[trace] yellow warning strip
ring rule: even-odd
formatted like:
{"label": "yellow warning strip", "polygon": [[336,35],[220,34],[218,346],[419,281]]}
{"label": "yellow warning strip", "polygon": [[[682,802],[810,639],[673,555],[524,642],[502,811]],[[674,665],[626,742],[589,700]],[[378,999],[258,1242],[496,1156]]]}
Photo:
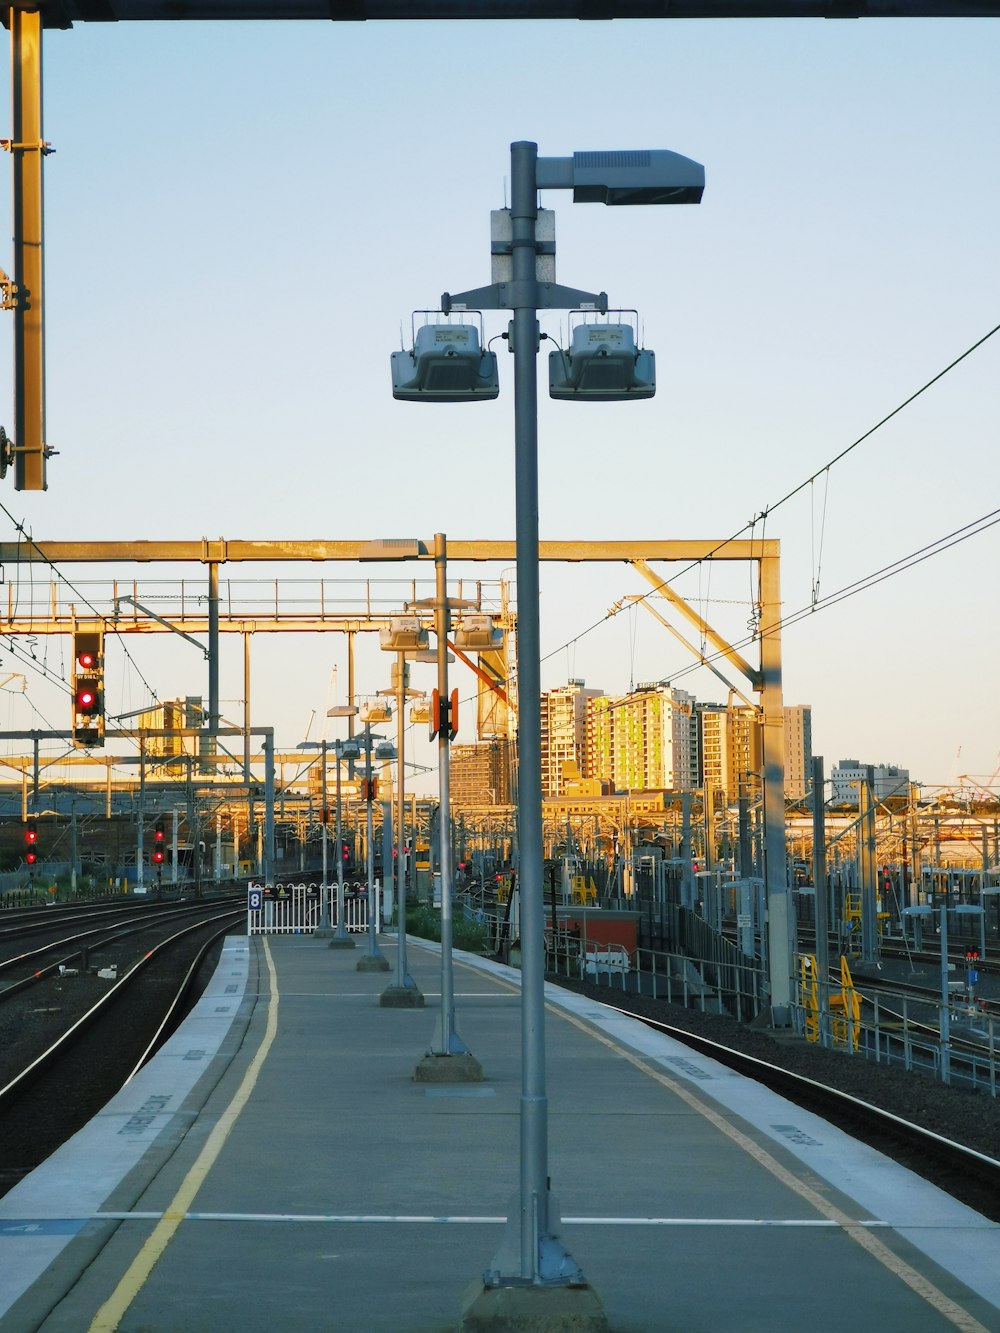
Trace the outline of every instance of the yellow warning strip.
{"label": "yellow warning strip", "polygon": [[278,998],[277,977],[267,939],[261,936],[268,969],[270,990],[266,1028],[261,1044],[249,1065],[240,1086],[211,1132],[205,1144],[155,1228],[109,1298],[97,1313],[89,1328],[89,1333],[114,1333],[180,1225],[193,1200],[216,1160],[253,1090],[277,1032]]}
{"label": "yellow warning strip", "polygon": [[599,1030],[556,1006],[548,1003],[549,1010],[615,1052],[639,1070],[672,1092],[747,1153],[778,1180],[806,1201],[822,1215],[842,1228],[851,1239],[963,1333],[991,1333],[982,1324],[893,1251],[867,1229],[865,1224],[853,1220],[784,1166],[765,1149],[680,1083],[651,1066],[642,1058],[631,1053]]}

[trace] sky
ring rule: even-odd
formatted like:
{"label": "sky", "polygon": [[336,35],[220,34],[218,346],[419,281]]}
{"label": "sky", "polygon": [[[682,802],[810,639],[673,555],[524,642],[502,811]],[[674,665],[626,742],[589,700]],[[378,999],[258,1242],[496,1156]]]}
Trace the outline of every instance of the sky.
{"label": "sky", "polygon": [[[590,406],[539,400],[540,533],[543,539],[721,539],[740,534],[781,540],[783,614],[795,618],[782,635],[785,702],[812,705],[815,753],[904,766],[926,786],[990,779],[1000,764],[998,526],[964,531],[998,509],[997,334],[831,467],[827,466],[1000,323],[1000,165],[994,133],[1000,117],[1000,20],[541,22],[90,24],[44,35],[45,188],[49,490],[40,494],[0,487],[0,529],[10,541],[18,523],[37,540],[431,538],[514,539],[513,364],[500,342],[500,399],[479,405],[415,406],[391,399],[389,354],[411,340],[412,312],[489,281],[489,211],[506,203],[511,141],[534,139],[543,157],[601,148],[669,148],[705,164],[707,187],[699,207],[608,209],[548,191],[541,202],[556,211],[558,280],[637,311],[642,342],[657,354],[657,396],[648,402]],[[611,693],[666,678],[703,700],[725,693],[639,604],[608,617],[610,606],[649,587],[625,565],[542,566],[542,687],[580,678]],[[346,699],[346,648],[340,635],[256,636],[252,656],[253,723],[273,726],[279,748],[338,734],[325,709]],[[203,655],[176,637],[109,639],[106,700],[112,714],[208,688]],[[69,642],[40,636],[31,644],[0,639],[0,674],[23,673],[0,691],[0,728],[68,725],[68,701],[42,674],[68,675]],[[748,567],[659,567],[720,631],[742,639],[750,616]],[[398,567],[225,566],[229,596],[251,599],[276,579],[350,581],[379,577],[379,595],[405,597]],[[112,576],[164,597],[168,579],[202,580],[200,568],[63,566],[79,593],[102,597]],[[223,636],[222,713],[237,723],[242,715],[243,644]],[[364,635],[357,659],[361,693],[388,686],[388,661]],[[850,597],[838,593],[928,548],[928,557]],[[451,575],[497,581],[500,567],[452,565]],[[12,375],[0,375],[0,422],[12,423]],[[567,316],[549,312],[541,326],[564,343]],[[11,365],[9,317],[3,317],[0,365]],[[415,733],[413,759],[431,764],[433,748]],[[488,338],[507,327],[503,312],[486,315]],[[416,684],[431,688],[433,669],[414,667]]]}

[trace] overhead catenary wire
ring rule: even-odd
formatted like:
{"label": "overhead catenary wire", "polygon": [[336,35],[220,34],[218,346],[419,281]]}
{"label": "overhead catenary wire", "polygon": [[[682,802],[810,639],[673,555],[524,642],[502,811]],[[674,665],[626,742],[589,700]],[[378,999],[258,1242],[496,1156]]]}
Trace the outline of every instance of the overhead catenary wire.
{"label": "overhead catenary wire", "polygon": [[[967,348],[855,440],[841,450],[831,459],[775,502],[756,514],[739,529],[717,544],[704,556],[690,562],[683,568],[635,599],[645,600],[678,580],[749,530],[753,542],[755,526],[826,473],[828,491],[830,470],[918,399],[1000,331],[999,323]],[[544,662],[591,633],[618,612],[623,604],[619,603],[598,620],[540,659]],[[813,599],[814,609],[819,607],[817,575]],[[745,643],[752,643],[757,635],[752,633]],[[824,498],[823,522],[825,527],[826,502]],[[751,590],[751,604],[756,600]]]}

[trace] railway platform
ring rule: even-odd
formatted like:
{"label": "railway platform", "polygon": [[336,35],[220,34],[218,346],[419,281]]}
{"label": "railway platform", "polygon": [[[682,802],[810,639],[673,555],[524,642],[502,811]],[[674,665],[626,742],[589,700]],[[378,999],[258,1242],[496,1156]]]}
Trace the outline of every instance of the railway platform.
{"label": "railway platform", "polygon": [[[361,1333],[438,1333],[459,1328],[466,1292],[482,1279],[500,1245],[519,1180],[520,1016],[518,971],[455,952],[456,1029],[483,1069],[481,1082],[418,1083],[413,1075],[433,1038],[440,996],[440,954],[418,939],[407,945],[408,969],[425,998],[424,1008],[382,1007],[377,1000],[389,974],[356,971],[359,950],[331,950],[308,935],[228,939],[216,976],[192,1014],[151,1063],[68,1143],[0,1200],[0,1328],[5,1333]],[[598,1294],[614,1333],[955,1333],[1000,1331],[1000,1228],[782,1097],[589,998],[547,986],[546,1031],[549,1167],[563,1222],[562,1240]]]}

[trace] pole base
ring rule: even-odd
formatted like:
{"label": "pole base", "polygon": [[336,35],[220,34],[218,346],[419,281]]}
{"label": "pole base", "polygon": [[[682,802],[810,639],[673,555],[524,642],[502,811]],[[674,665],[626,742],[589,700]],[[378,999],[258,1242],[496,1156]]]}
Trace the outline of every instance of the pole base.
{"label": "pole base", "polygon": [[401,1008],[423,1008],[425,1004],[424,995],[415,987],[399,986],[391,985],[381,993],[379,1001],[380,1007]]}
{"label": "pole base", "polygon": [[578,1286],[540,1284],[488,1287],[476,1280],[465,1291],[459,1333],[610,1333],[610,1324],[599,1296],[589,1284]]}
{"label": "pole base", "polygon": [[416,1067],[414,1073],[414,1080],[421,1083],[469,1083],[482,1081],[483,1075],[481,1065],[475,1057],[467,1052],[454,1055],[443,1055],[429,1053],[423,1057]]}
{"label": "pole base", "polygon": [[388,972],[390,969],[390,963],[382,954],[374,955],[367,954],[359,958],[356,967],[357,972]]}
{"label": "pole base", "polygon": [[329,940],[328,947],[332,949],[354,949],[356,946],[354,939],[349,936],[335,936]]}

